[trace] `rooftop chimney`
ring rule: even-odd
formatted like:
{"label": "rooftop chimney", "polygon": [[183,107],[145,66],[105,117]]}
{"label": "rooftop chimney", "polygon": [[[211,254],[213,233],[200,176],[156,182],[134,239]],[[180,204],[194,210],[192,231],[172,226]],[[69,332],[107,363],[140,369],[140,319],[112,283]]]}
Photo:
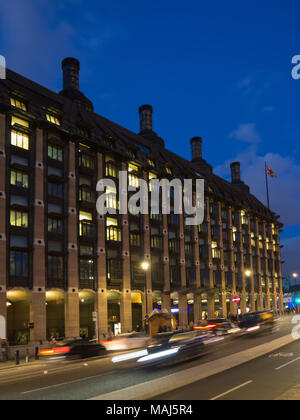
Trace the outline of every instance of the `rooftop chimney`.
{"label": "rooftop chimney", "polygon": [[192,162],[196,162],[202,160],[202,138],[200,137],[196,137],[192,138],[190,142],[191,142],[192,161]]}
{"label": "rooftop chimney", "polygon": [[77,59],[73,58],[66,58],[62,61],[63,79],[63,90],[73,89],[74,90],[79,90],[79,79],[80,63]]}
{"label": "rooftop chimney", "polygon": [[144,105],[139,108],[140,122],[140,131],[141,133],[147,131],[153,132],[152,131],[153,126],[152,121],[153,109],[151,105]]}
{"label": "rooftop chimney", "polygon": [[232,162],[230,168],[231,166],[231,170],[232,182],[234,184],[240,184],[241,182],[240,166],[240,162]]}

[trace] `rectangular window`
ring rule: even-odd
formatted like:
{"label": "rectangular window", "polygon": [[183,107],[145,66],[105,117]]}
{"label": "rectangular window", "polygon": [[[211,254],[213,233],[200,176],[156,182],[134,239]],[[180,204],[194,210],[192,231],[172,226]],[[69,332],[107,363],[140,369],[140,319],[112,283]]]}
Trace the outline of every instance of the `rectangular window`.
{"label": "rectangular window", "polygon": [[27,248],[28,246],[28,239],[27,237],[19,236],[11,236],[10,239],[10,247],[15,248]]}
{"label": "rectangular window", "polygon": [[56,168],[52,167],[48,167],[48,176],[50,176],[63,177],[63,170],[61,169]]}
{"label": "rectangular window", "polygon": [[27,134],[14,130],[12,130],[11,133],[11,145],[16,147],[21,148],[25,150],[29,150],[29,137]]}
{"label": "rectangular window", "polygon": [[57,197],[62,198],[63,196],[63,186],[62,184],[48,183],[48,194]]}
{"label": "rectangular window", "polygon": [[91,246],[80,246],[80,256],[93,256],[94,252],[94,248]]}
{"label": "rectangular window", "polygon": [[28,159],[24,158],[20,156],[15,155],[11,155],[11,164],[16,164],[21,165],[27,167],[29,164]]}
{"label": "rectangular window", "polygon": [[48,278],[55,279],[59,279],[59,280],[63,279],[63,258],[61,257],[52,256],[48,256]]}
{"label": "rectangular window", "polygon": [[48,121],[56,125],[60,126],[61,124],[59,118],[58,118],[55,116],[50,114],[46,114],[47,121]]}
{"label": "rectangular window", "polygon": [[48,252],[62,252],[62,243],[57,241],[49,241],[48,244]]}
{"label": "rectangular window", "polygon": [[63,224],[61,219],[49,218],[48,219],[48,232],[59,234],[61,234],[63,231]]}
{"label": "rectangular window", "polygon": [[48,157],[54,160],[61,162],[63,161],[63,149],[60,147],[56,145],[53,145],[49,144],[48,147]]}
{"label": "rectangular window", "polygon": [[14,126],[16,125],[21,126],[27,128],[29,128],[29,122],[20,118],[13,116],[12,115],[11,125]]}
{"label": "rectangular window", "polygon": [[63,211],[62,206],[58,205],[50,204],[48,204],[48,213],[50,214],[54,213],[55,214],[62,214]]}
{"label": "rectangular window", "polygon": [[19,100],[14,98],[10,98],[11,105],[16,108],[20,109],[26,112],[27,110],[27,108],[25,104]]}
{"label": "rectangular window", "polygon": [[10,253],[10,275],[15,277],[17,276],[24,277],[28,277],[28,255],[27,253],[15,252],[14,251]]}
{"label": "rectangular window", "polygon": [[18,205],[26,207],[28,206],[28,198],[26,197],[21,196],[11,195],[10,204],[13,205]]}
{"label": "rectangular window", "polygon": [[87,260],[81,259],[80,262],[80,280],[88,281],[93,280],[94,280],[94,261],[92,260]]}
{"label": "rectangular window", "polygon": [[11,173],[10,184],[22,188],[28,188],[28,174],[24,172],[15,170],[12,170]]}
{"label": "rectangular window", "polygon": [[26,212],[17,211],[11,210],[10,213],[10,225],[13,226],[17,227],[28,228],[28,213]]}

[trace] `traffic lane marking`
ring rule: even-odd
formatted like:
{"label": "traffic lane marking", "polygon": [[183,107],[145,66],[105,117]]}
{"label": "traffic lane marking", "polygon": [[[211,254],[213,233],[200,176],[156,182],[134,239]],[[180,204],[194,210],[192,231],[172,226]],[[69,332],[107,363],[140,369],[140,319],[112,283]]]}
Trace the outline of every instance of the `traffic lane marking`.
{"label": "traffic lane marking", "polygon": [[246,386],[254,382],[251,380],[250,380],[236,387],[229,390],[210,399],[212,401],[219,399],[229,394]]}
{"label": "traffic lane marking", "polygon": [[274,369],[277,370],[277,371],[282,369],[283,368],[288,366],[293,363],[294,363],[299,360],[300,360],[300,357],[297,358],[287,363],[276,368]]}

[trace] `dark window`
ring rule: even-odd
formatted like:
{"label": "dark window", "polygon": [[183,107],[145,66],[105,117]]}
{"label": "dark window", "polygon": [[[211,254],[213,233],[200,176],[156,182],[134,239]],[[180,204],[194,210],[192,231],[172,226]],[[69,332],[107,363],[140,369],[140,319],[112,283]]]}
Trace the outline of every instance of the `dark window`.
{"label": "dark window", "polygon": [[28,166],[28,159],[21,157],[17,155],[11,155],[11,163],[14,164],[18,164],[24,166]]}
{"label": "dark window", "polygon": [[62,214],[62,206],[52,204],[48,204],[48,213],[51,214],[51,213],[58,214]]}
{"label": "dark window", "polygon": [[94,262],[93,260],[89,260],[81,259],[80,262],[80,280],[83,281],[88,282],[88,283],[92,281],[92,283],[91,283],[93,286],[94,276]]}
{"label": "dark window", "polygon": [[53,196],[62,198],[63,196],[63,185],[61,184],[52,183],[48,183],[48,194]]}
{"label": "dark window", "polygon": [[28,205],[28,198],[26,197],[12,195],[11,198],[11,205],[18,205],[27,207]]}
{"label": "dark window", "polygon": [[27,253],[15,252],[11,252],[10,255],[10,275],[13,276],[17,277],[18,276],[23,277],[27,277],[28,275],[28,255]]}
{"label": "dark window", "polygon": [[28,246],[28,241],[27,237],[19,236],[11,236],[10,239],[10,246],[16,248],[27,248]]}
{"label": "dark window", "polygon": [[48,278],[61,280],[63,277],[63,258],[61,257],[52,256],[48,256]]}
{"label": "dark window", "polygon": [[61,242],[53,241],[49,241],[48,244],[48,252],[62,252],[62,244]]}
{"label": "dark window", "polygon": [[61,219],[49,218],[48,219],[48,232],[54,233],[61,234],[63,230],[63,223]]}
{"label": "dark window", "polygon": [[48,157],[54,160],[56,160],[62,162],[63,160],[63,150],[61,147],[54,145],[49,144],[48,147]]}

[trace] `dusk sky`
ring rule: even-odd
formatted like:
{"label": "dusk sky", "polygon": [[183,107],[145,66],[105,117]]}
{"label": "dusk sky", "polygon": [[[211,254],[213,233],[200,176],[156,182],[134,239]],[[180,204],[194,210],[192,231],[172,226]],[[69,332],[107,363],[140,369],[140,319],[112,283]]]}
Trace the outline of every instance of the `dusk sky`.
{"label": "dusk sky", "polygon": [[251,191],[266,204],[264,165],[265,160],[279,178],[270,180],[271,208],[280,215],[285,227],[282,237],[284,273],[300,272],[299,252],[300,246],[300,124],[300,80],[293,80],[291,59],[295,55],[300,55],[299,32],[300,2],[295,0],[283,1],[276,0],[242,1],[233,0],[208,2],[201,0],[176,1],[112,0],[107,2],[83,0],[9,0],[1,3],[0,26],[0,55],[5,56],[9,68],[55,91],[62,90],[61,59],[72,55],[81,61],[80,88],[94,103],[95,111],[135,132],[139,131],[138,106],[150,103],[154,108],[154,129],[165,141],[167,148],[190,160],[190,137],[202,136],[204,158],[213,165],[217,174],[230,180],[230,161],[241,160],[243,180],[251,187]]}

